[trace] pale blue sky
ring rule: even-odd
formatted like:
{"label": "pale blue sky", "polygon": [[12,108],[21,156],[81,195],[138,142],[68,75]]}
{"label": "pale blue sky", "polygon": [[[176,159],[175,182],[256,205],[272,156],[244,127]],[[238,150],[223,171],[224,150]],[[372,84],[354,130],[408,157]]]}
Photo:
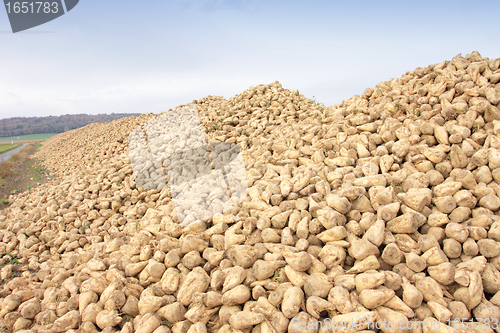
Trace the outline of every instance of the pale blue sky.
{"label": "pale blue sky", "polygon": [[0,117],[57,115],[71,113],[151,112],[157,113],[208,95],[219,95],[229,98],[254,85],[280,81],[285,88],[296,89],[307,97],[332,105],[390,78],[399,77],[407,71],[477,50],[485,57],[500,58],[500,44],[498,40],[498,25],[499,1],[301,1],[187,0],[154,1],[82,0],[72,11],[53,21],[20,33],[12,34],[5,10],[0,7]]}

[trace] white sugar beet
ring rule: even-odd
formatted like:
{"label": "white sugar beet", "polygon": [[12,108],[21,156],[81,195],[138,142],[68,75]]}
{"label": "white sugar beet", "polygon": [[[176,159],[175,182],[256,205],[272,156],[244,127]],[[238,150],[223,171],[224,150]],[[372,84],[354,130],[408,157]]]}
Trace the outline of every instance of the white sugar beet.
{"label": "white sugar beet", "polygon": [[159,115],[148,114],[116,120],[110,124],[95,124],[60,134],[44,142],[36,155],[55,177],[47,183],[11,196],[0,217],[0,276],[5,283],[0,315],[8,328],[18,330],[93,332],[97,330],[131,332],[225,332],[240,331],[275,332],[296,331],[291,319],[318,320],[326,315],[337,320],[423,320],[425,332],[435,332],[431,324],[444,318],[486,318],[498,315],[500,270],[500,162],[499,59],[488,59],[475,52],[411,71],[329,107],[313,102],[295,90],[284,89],[279,82],[255,86],[229,99],[210,95]]}

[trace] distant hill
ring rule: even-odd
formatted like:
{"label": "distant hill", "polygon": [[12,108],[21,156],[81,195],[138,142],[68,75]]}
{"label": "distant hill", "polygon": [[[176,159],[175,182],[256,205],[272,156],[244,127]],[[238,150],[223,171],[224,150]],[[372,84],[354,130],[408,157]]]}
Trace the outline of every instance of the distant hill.
{"label": "distant hill", "polygon": [[22,135],[46,133],[60,133],[85,126],[91,123],[101,123],[108,122],[125,117],[141,115],[140,114],[124,113],[114,113],[110,114],[101,114],[95,115],[81,114],[56,116],[36,117],[17,117],[2,119],[0,119],[0,137],[6,137]]}

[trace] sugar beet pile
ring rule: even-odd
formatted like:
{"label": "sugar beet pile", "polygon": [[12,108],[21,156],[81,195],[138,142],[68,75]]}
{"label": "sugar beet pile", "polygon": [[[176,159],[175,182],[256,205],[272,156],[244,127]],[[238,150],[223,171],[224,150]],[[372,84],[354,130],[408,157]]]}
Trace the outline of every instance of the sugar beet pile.
{"label": "sugar beet pile", "polygon": [[[136,186],[128,152],[128,133],[156,115],[124,118],[108,124],[94,124],[49,138],[37,154],[49,169],[54,169],[59,176],[49,183],[11,198],[12,205],[0,213],[1,293],[0,324],[4,332],[221,332],[318,332],[318,321],[392,322],[399,326],[381,328],[383,332],[494,332],[500,316],[500,68],[500,59],[486,59],[475,53],[408,72],[331,107],[320,105],[291,90],[283,89],[278,82],[253,87],[228,100],[211,96],[195,101],[204,130],[211,140],[237,143],[243,152],[249,194],[241,203],[212,218],[181,228],[168,189],[146,190]],[[338,332],[378,332],[375,328],[360,324]],[[409,322],[423,321],[423,327],[410,329]],[[319,332],[333,332],[325,325]],[[149,174],[158,168],[151,164]]]}

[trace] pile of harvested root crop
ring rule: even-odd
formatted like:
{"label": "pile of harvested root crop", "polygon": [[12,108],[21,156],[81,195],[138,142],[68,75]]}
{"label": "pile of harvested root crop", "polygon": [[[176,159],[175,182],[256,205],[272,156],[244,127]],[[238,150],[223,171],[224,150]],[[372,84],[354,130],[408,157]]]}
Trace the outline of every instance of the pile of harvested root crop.
{"label": "pile of harvested root crop", "polygon": [[[12,205],[0,213],[0,306],[0,329],[4,332],[94,332],[189,333],[216,332],[275,333],[294,332],[500,332],[500,59],[486,59],[475,53],[414,70],[328,108],[309,100],[297,91],[284,89],[278,82],[253,87],[228,100],[211,96],[193,102],[208,140],[237,144],[244,158],[248,192],[243,201],[210,218],[181,227],[169,188],[145,189],[137,185],[129,154],[129,134],[157,116],[150,114],[120,119],[107,124],[94,124],[48,139],[37,154],[48,168],[55,169],[58,177],[50,182],[10,198]],[[161,165],[150,163],[141,170],[148,175],[161,175]],[[354,323],[354,327],[328,328],[333,321]],[[218,198],[222,194],[208,191],[207,197]],[[397,326],[372,324],[390,322]]]}

